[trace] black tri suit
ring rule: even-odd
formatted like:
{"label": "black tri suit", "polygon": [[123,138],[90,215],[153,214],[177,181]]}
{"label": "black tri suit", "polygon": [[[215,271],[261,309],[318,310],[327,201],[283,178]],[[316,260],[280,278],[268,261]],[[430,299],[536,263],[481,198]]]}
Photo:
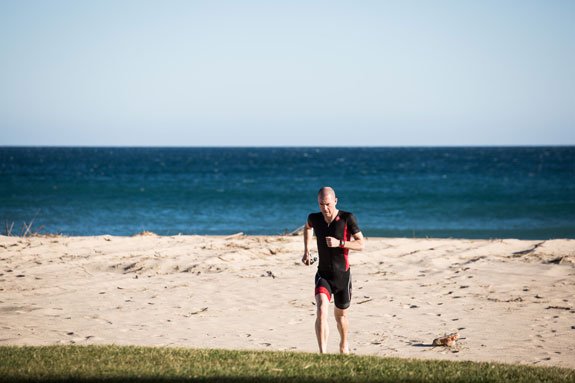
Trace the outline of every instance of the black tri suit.
{"label": "black tri suit", "polygon": [[348,257],[348,249],[337,247],[331,248],[327,246],[326,237],[334,237],[340,240],[349,241],[353,235],[360,232],[355,216],[352,213],[339,210],[337,215],[332,222],[328,226],[321,212],[313,213],[308,216],[308,226],[312,227],[317,239],[317,245],[319,256],[318,270],[315,279],[315,294],[325,294],[330,301],[333,294],[335,306],[341,309],[345,309],[349,307],[351,300],[352,285],[350,269]]}

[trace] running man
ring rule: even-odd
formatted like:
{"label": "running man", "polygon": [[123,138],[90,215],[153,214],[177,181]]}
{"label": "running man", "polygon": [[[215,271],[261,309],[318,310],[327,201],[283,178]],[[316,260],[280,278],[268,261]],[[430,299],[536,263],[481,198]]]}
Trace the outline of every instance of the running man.
{"label": "running man", "polygon": [[338,210],[335,192],[331,187],[322,187],[318,193],[318,201],[320,212],[309,214],[304,231],[304,254],[302,261],[306,266],[311,264],[310,250],[312,241],[312,229],[316,236],[319,259],[318,269],[315,279],[315,296],[317,311],[315,330],[320,353],[327,353],[327,342],[329,333],[328,324],[328,309],[332,295],[335,304],[334,313],[340,338],[340,352],[344,354],[349,353],[348,334],[348,322],[347,311],[351,301],[352,285],[348,254],[349,250],[360,251],[364,249],[364,238],[352,213]]}

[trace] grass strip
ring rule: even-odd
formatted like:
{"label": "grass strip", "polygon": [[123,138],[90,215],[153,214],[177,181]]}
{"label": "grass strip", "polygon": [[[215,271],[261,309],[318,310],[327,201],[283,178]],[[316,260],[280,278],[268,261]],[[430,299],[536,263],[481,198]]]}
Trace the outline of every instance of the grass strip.
{"label": "grass strip", "polygon": [[0,350],[0,382],[184,382],[188,381],[207,382],[414,382],[575,382],[575,370],[552,367],[541,367],[488,363],[437,361],[361,356],[324,355],[290,352],[269,352],[123,346],[48,346],[36,347],[2,346]]}

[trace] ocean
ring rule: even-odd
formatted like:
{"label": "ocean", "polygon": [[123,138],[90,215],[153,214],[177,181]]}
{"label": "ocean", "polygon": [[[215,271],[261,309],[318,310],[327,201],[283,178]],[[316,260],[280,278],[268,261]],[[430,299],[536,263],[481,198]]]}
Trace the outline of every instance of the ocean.
{"label": "ocean", "polygon": [[319,211],[316,196],[320,186],[329,185],[337,191],[338,208],[355,213],[364,235],[384,237],[518,238],[527,239],[575,238],[575,147],[454,147],[342,148],[336,147],[252,148],[4,147],[0,147],[0,234],[22,235],[30,224],[30,232],[85,236],[92,235],[132,235],[146,230],[161,235],[226,235],[242,232],[249,235],[272,235],[288,233],[302,226],[310,212]]}

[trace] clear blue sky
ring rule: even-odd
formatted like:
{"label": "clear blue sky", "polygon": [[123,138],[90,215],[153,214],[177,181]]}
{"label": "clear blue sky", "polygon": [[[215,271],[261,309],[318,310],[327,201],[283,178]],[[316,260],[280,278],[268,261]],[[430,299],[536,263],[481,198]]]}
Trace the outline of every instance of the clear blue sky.
{"label": "clear blue sky", "polygon": [[419,145],[575,145],[575,1],[540,0],[454,1],[140,1],[48,1],[0,1],[0,145],[291,146],[359,145],[374,146]]}

